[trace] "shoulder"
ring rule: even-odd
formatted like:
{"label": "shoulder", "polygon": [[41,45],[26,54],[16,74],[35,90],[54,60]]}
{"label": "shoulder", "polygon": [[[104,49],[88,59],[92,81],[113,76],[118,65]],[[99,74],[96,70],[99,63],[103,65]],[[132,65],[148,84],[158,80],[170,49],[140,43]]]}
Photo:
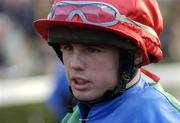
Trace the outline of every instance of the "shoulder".
{"label": "shoulder", "polygon": [[[156,88],[156,86],[161,86],[159,85],[150,85],[149,87],[145,88],[137,93],[135,94],[125,102],[127,105],[127,110],[133,110],[129,112],[129,115],[133,115],[133,118],[137,119],[135,120],[140,119],[137,117],[141,117],[141,120],[146,121],[151,119],[154,122],[160,122],[167,123],[165,122],[171,123],[169,122],[173,123],[180,122],[180,112],[178,108],[180,106],[178,101],[173,99],[175,98],[166,92],[160,87]],[[175,103],[176,105],[173,104]]]}
{"label": "shoulder", "polygon": [[[166,108],[170,108],[171,110],[175,110],[179,111],[178,110],[175,106],[174,108],[173,102],[176,100],[172,100],[173,96],[172,96],[163,90],[163,89],[160,84],[153,84],[155,85],[151,85],[144,88],[140,91],[136,93],[130,97],[129,98],[127,101],[128,103],[135,102],[131,105],[134,106],[135,106],[139,105],[141,109],[144,108],[150,108],[152,110],[166,110]],[[169,99],[170,98],[172,99]]]}

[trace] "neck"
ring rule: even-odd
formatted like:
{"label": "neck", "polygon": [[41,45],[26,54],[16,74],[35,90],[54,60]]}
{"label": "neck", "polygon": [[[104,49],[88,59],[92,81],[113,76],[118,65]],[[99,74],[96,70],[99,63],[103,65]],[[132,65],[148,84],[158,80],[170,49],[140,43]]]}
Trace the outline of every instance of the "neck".
{"label": "neck", "polygon": [[132,80],[131,81],[127,83],[126,88],[127,89],[131,87],[136,84],[139,80],[141,75],[140,72],[140,70],[138,70],[136,74]]}

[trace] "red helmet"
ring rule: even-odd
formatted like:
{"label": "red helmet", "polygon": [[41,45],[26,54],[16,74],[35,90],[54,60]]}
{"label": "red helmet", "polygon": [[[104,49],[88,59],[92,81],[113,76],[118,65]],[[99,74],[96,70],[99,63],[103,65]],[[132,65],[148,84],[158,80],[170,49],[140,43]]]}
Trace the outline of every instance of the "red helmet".
{"label": "red helmet", "polygon": [[[58,26],[59,27],[63,26],[64,27],[80,27],[91,28],[110,31],[122,37],[122,36],[127,38],[131,40],[138,47],[141,52],[143,56],[143,65],[149,64],[153,62],[155,63],[160,61],[162,57],[161,45],[159,37],[163,27],[162,17],[156,0],[90,0],[92,1],[86,0],[55,0],[50,13],[47,19],[40,19],[34,22],[35,27],[37,31],[43,39],[48,40],[48,32],[50,28]],[[77,19],[73,19],[76,14],[80,17]],[[89,8],[94,11],[89,11],[88,7]]]}

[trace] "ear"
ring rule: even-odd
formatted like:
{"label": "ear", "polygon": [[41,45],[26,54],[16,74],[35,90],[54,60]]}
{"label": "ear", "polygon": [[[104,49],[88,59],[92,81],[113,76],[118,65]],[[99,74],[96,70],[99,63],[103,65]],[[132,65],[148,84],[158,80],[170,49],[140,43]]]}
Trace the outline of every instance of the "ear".
{"label": "ear", "polygon": [[143,62],[143,58],[142,53],[138,52],[135,54],[135,61],[134,62],[136,67],[139,68],[141,67]]}

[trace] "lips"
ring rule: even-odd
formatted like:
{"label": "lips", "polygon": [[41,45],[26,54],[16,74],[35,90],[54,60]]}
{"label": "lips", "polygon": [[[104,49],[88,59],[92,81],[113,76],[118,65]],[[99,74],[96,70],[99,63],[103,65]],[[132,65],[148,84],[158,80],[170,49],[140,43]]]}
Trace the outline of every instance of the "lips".
{"label": "lips", "polygon": [[84,91],[88,89],[89,87],[90,81],[87,80],[82,78],[76,77],[72,77],[71,82],[71,88],[76,90],[79,91]]}

